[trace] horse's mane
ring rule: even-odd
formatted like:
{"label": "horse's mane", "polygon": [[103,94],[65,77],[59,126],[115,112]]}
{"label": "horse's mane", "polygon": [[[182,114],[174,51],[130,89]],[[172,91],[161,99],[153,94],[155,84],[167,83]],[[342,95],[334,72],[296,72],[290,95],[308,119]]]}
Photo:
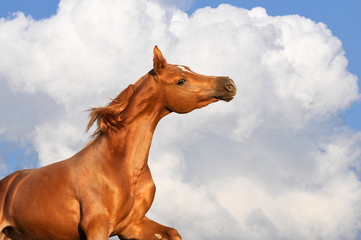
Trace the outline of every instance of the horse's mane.
{"label": "horse's mane", "polygon": [[123,120],[122,116],[123,110],[127,107],[129,102],[135,91],[135,87],[131,84],[106,106],[104,107],[92,108],[88,111],[90,111],[90,119],[86,129],[87,132],[96,121],[97,123],[97,128],[93,134],[92,134],[91,138],[96,139],[110,130],[117,129],[121,127],[122,120]]}

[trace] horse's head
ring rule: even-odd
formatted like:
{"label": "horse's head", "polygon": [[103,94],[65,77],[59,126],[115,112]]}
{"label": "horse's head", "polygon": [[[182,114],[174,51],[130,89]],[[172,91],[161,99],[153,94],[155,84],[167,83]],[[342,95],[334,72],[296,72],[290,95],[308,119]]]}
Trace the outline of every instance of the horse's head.
{"label": "horse's head", "polygon": [[166,60],[156,45],[154,49],[153,70],[154,77],[158,83],[162,85],[164,100],[167,108],[171,111],[179,113],[186,113],[198,108],[200,108],[218,100],[231,101],[236,93],[236,87],[233,81],[228,77],[207,76],[195,73],[185,66],[183,66],[168,64]]}

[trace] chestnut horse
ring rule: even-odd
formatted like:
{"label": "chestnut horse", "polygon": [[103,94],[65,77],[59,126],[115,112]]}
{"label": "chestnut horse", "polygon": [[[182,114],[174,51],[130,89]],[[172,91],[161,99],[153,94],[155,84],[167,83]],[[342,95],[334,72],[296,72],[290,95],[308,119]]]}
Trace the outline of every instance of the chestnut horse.
{"label": "chestnut horse", "polygon": [[88,128],[96,122],[98,127],[93,135],[93,139],[86,147],[69,159],[36,169],[18,171],[2,179],[0,183],[0,239],[27,240],[76,240],[80,239],[95,240],[106,240],[110,236],[117,236],[121,239],[164,239],[178,240],[182,238],[175,229],[161,225],[149,219],[145,215],[150,208],[155,195],[155,186],[148,165],[148,156],[153,134],[160,119],[171,112],[186,113],[219,100],[231,101],[236,93],[236,87],[232,80],[227,77],[204,76],[191,71],[187,66],[169,65],[156,45],[154,49],[153,69],[134,84],[130,85],[105,107],[92,108]]}

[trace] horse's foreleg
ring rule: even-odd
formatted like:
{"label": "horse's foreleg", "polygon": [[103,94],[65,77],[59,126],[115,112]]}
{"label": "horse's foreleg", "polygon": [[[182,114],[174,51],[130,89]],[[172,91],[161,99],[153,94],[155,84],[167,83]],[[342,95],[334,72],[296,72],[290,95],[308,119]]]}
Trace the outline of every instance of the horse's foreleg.
{"label": "horse's foreleg", "polygon": [[146,217],[144,217],[139,223],[131,225],[129,225],[127,229],[124,231],[122,236],[117,236],[122,240],[130,239],[143,240],[182,240],[181,236],[179,234],[176,229],[164,226],[155,222],[151,220]]}
{"label": "horse's foreleg", "polygon": [[83,218],[81,222],[81,227],[85,234],[87,240],[107,240],[109,236],[109,225],[108,218],[104,216],[94,216],[91,218]]}

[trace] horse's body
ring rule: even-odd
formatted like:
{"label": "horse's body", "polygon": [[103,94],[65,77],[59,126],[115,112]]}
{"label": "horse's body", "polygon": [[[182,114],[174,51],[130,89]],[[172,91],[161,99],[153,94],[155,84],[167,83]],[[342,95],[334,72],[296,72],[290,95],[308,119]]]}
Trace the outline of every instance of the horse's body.
{"label": "horse's body", "polygon": [[145,216],[153,201],[155,193],[155,186],[147,162],[153,133],[160,119],[171,112],[185,113],[207,105],[220,99],[230,101],[236,93],[235,84],[227,77],[212,77],[196,74],[186,67],[168,64],[157,47],[154,47],[154,69],[125,90],[106,107],[92,109],[89,127],[96,121],[99,127],[93,135],[94,139],[82,150],[69,159],[37,169],[23,170],[13,173],[0,181],[0,239],[27,240],[70,240],[74,239],[105,240],[110,236],[118,235],[119,239],[168,239],[177,240],[182,239],[175,229],[163,226],[149,219]]}

